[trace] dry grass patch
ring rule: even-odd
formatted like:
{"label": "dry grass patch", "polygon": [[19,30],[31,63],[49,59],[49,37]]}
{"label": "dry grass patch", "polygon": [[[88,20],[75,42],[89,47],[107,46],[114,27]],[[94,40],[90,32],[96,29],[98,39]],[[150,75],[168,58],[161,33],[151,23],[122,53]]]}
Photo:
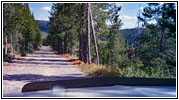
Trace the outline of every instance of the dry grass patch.
{"label": "dry grass patch", "polygon": [[63,54],[63,56],[73,62],[74,65],[79,65],[79,67],[82,71],[90,76],[95,77],[109,77],[122,76],[123,74],[123,72],[119,69],[115,68],[111,68],[104,65],[99,65],[97,66],[96,64],[92,64],[88,65],[90,64],[85,64],[84,62],[80,60],[75,57],[73,57],[68,54]]}
{"label": "dry grass patch", "polygon": [[75,65],[84,64],[84,62],[78,59],[77,58],[77,57],[70,56],[69,54],[63,54],[64,57],[68,59]]}
{"label": "dry grass patch", "polygon": [[84,64],[84,62],[78,59],[70,59],[73,63],[75,65]]}
{"label": "dry grass patch", "polygon": [[98,66],[95,64],[87,65],[89,64],[84,64],[79,68],[81,68],[83,72],[87,73],[89,76],[96,77],[108,77],[121,76],[123,74],[121,70],[114,68],[108,68],[108,67],[104,65],[100,65]]}
{"label": "dry grass patch", "polygon": [[71,59],[72,57],[68,54],[63,54],[64,57],[67,58]]}
{"label": "dry grass patch", "polygon": [[56,54],[59,54],[58,51],[52,51]]}

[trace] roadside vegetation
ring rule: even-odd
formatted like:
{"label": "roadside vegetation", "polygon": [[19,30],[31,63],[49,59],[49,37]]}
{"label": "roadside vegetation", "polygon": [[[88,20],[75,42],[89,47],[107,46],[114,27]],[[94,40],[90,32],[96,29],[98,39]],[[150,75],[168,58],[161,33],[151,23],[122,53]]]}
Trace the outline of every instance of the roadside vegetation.
{"label": "roadside vegetation", "polygon": [[15,56],[16,55],[26,56],[27,53],[31,53],[36,50],[40,47],[42,42],[41,37],[41,36],[38,24],[34,17],[34,16],[31,12],[27,3],[21,4],[23,3],[3,3],[3,61],[11,61]]}
{"label": "roadside vegetation", "polygon": [[[134,77],[151,78],[175,78],[175,77],[171,72],[170,74],[169,70],[164,69],[160,69],[163,67],[158,67],[158,69],[156,69],[152,68],[147,70],[147,69],[145,70],[131,66],[124,68],[119,68],[115,67],[113,68],[106,65],[101,65],[103,64],[97,65],[93,63],[94,64],[89,64],[85,63],[82,61],[81,61],[75,57],[75,58],[70,56],[69,54],[64,54],[63,56],[69,60],[72,61],[74,65],[77,65],[80,70],[85,73],[89,76],[96,77]],[[56,53],[58,54],[57,51]]]}
{"label": "roadside vegetation", "polygon": [[[49,23],[47,24],[49,28],[47,37],[43,38],[43,45],[50,46],[55,52],[57,54],[63,55],[68,58],[76,64],[80,65],[80,69],[89,75],[95,77],[115,76],[128,77],[141,77],[164,78],[176,78],[176,3],[149,3],[143,10],[141,16],[135,16],[138,18],[138,22],[142,23],[143,25],[133,29],[120,30],[123,23],[120,18],[119,12],[123,9],[121,6],[118,6],[114,3],[54,3],[50,12]],[[4,47],[3,54],[4,59],[14,58],[9,54],[17,52],[24,56],[28,53],[32,52],[37,49],[42,43],[41,35],[38,24],[35,20],[29,9],[28,4],[3,4],[3,43]],[[156,22],[151,24],[151,21]]]}
{"label": "roadside vegetation", "polygon": [[[85,63],[80,65],[82,70],[90,75],[95,77],[110,76],[135,77],[144,77],[167,78],[175,78],[176,76],[176,15],[176,5],[172,3],[166,3],[162,4],[156,3],[149,3],[144,9],[141,16],[137,16],[139,22],[143,23],[143,27],[139,27],[135,29],[131,30],[124,30],[120,31],[123,24],[119,17],[120,15],[117,13],[123,8],[112,4],[105,3],[103,4],[68,4],[59,3],[52,5],[51,15],[49,25],[50,30],[48,35],[46,39],[46,44],[50,45],[57,53],[62,54],[68,54],[74,56],[76,56],[78,60],[73,60],[77,62],[81,61]],[[148,22],[152,20],[156,21],[155,25]],[[107,20],[111,24],[106,24]]]}

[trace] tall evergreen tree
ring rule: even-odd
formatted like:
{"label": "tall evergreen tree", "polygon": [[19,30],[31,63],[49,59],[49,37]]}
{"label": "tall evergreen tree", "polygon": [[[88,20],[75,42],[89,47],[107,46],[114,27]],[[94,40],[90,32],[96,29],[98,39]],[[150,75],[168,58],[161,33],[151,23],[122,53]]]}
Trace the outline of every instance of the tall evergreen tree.
{"label": "tall evergreen tree", "polygon": [[[41,45],[40,40],[41,42],[41,34],[37,32],[39,32],[39,28],[33,16],[30,11],[28,4],[16,3],[4,3],[3,6],[3,13],[4,11],[3,20],[3,35],[5,48],[4,49],[4,53],[6,56],[10,54],[10,53],[14,55],[14,53],[19,53],[19,51],[22,55],[26,53],[27,52],[35,50]],[[34,44],[36,44],[36,48],[33,47]],[[35,37],[37,41],[34,41]],[[7,45],[10,44],[10,47]],[[37,34],[39,35],[36,35]]]}
{"label": "tall evergreen tree", "polygon": [[[93,33],[93,38],[96,41],[96,38],[94,34],[94,26],[92,24],[93,19],[92,18],[92,14],[90,6],[90,4],[57,4],[59,3],[52,5],[52,9],[51,13],[52,17],[50,17],[50,21],[49,25],[50,29],[51,29],[48,37],[51,37],[48,39],[57,39],[58,42],[53,41],[52,43],[51,41],[51,47],[52,45],[53,49],[59,51],[59,53],[63,54],[65,53],[69,53],[73,55],[75,51],[79,50],[79,53],[75,55],[78,55],[80,60],[82,60],[86,63],[91,63],[91,39],[91,33]],[[95,48],[96,54],[98,54],[97,47],[97,42],[96,42],[95,43]],[[99,59],[99,55],[95,56]],[[92,30],[91,32],[91,28],[93,26]],[[77,47],[74,46],[79,46],[79,48]],[[79,38],[76,37],[79,36]],[[54,37],[59,37],[57,38]]]}
{"label": "tall evergreen tree", "polygon": [[[166,3],[162,4],[154,3],[149,3],[147,7],[144,8],[144,10],[143,14],[144,18],[141,18],[145,21],[146,27],[146,29],[143,34],[139,37],[138,38],[139,44],[136,48],[136,53],[144,63],[145,67],[149,67],[162,68],[165,70],[170,69],[170,72],[171,70],[173,74],[175,73],[176,59],[175,54],[176,56],[176,43],[175,45],[176,37],[176,8],[174,3]],[[148,24],[147,22],[153,20],[157,21],[156,22],[156,24]]]}

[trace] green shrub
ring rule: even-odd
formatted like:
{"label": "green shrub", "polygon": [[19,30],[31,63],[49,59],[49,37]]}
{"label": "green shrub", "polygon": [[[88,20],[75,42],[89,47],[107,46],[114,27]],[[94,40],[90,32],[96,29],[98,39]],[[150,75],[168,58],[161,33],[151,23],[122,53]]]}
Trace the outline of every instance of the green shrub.
{"label": "green shrub", "polygon": [[15,58],[13,56],[8,54],[9,55],[3,55],[3,61],[10,62]]}
{"label": "green shrub", "polygon": [[26,54],[27,54],[25,50],[21,50],[20,52],[21,56],[26,56]]}

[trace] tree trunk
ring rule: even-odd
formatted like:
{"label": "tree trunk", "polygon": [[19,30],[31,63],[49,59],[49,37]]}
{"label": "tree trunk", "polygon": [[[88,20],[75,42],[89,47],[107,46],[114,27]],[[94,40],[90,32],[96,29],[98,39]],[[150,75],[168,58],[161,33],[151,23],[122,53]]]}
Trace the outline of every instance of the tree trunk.
{"label": "tree trunk", "polygon": [[161,33],[162,35],[160,39],[160,52],[163,52],[163,40],[164,34],[163,27]]}
{"label": "tree trunk", "polygon": [[113,45],[112,49],[113,47],[112,54],[112,68],[116,67],[115,66],[115,56],[116,52],[115,54],[116,46],[115,47],[116,43],[115,45],[116,37],[114,34],[113,41],[112,47]]}
{"label": "tree trunk", "polygon": [[17,36],[16,46],[16,50],[18,53],[19,49],[19,43],[18,45],[19,41],[19,36]]}
{"label": "tree trunk", "polygon": [[[84,33],[83,29],[84,23],[84,13],[82,13],[81,16],[83,18],[80,18],[80,25],[81,29],[80,27],[79,38],[79,60],[84,61],[84,57],[83,53],[84,51],[83,46],[84,48],[83,44],[84,46],[83,35]],[[84,4],[82,4],[81,7],[82,10],[84,10]]]}
{"label": "tree trunk", "polygon": [[60,46],[59,44],[60,48],[60,54],[64,53],[63,52],[63,48],[62,44],[63,46],[62,42],[62,38],[60,36]]}
{"label": "tree trunk", "polygon": [[83,35],[82,33],[83,48],[83,59],[84,63],[87,63],[88,61],[87,57],[88,58],[87,54],[88,56],[88,54],[87,50],[88,52],[87,48],[88,50],[87,44],[88,46],[87,40],[88,42],[88,38],[87,35],[88,37],[87,33],[87,14],[88,16],[87,11],[87,5],[85,4],[83,4],[84,12],[84,21],[83,19],[84,23],[83,25],[85,25],[81,28],[85,27],[83,28],[86,28],[84,31]]}
{"label": "tree trunk", "polygon": [[64,40],[62,38],[62,54],[64,54]]}
{"label": "tree trunk", "polygon": [[11,53],[13,53],[13,35],[11,31]]}
{"label": "tree trunk", "polygon": [[[3,30],[3,35],[5,35],[5,55],[9,54],[8,53],[7,44],[7,19],[6,21],[4,17],[3,22],[4,25]],[[6,2],[4,5],[3,3],[4,10],[3,8],[4,12],[3,17],[7,16],[7,12],[8,4]]]}
{"label": "tree trunk", "polygon": [[82,35],[83,47],[83,59],[84,63],[87,63],[87,35],[85,34]]}
{"label": "tree trunk", "polygon": [[26,36],[25,38],[25,43],[24,48],[26,52],[27,50],[27,46],[28,44]]}
{"label": "tree trunk", "polygon": [[[83,31],[81,27],[79,34],[79,60],[83,61],[81,60],[83,60],[83,44],[82,37]],[[81,20],[80,25],[82,28],[82,21],[84,20]]]}
{"label": "tree trunk", "polygon": [[[165,36],[165,28],[164,21],[161,25],[161,35],[162,35],[160,39],[160,52],[163,53],[165,48],[164,44]],[[162,13],[162,17],[165,17],[165,15],[166,14]],[[164,6],[164,10],[165,12],[166,5],[165,3]],[[163,58],[163,55],[161,55],[161,58]]]}
{"label": "tree trunk", "polygon": [[87,58],[88,64],[91,64],[91,58],[90,45],[90,17],[89,13],[90,15],[89,10],[90,4],[88,2],[87,7],[87,13],[86,11],[87,15],[87,41],[88,39],[87,44],[88,42],[87,47]]}
{"label": "tree trunk", "polygon": [[72,44],[71,50],[71,54],[73,58],[74,52],[74,44]]}
{"label": "tree trunk", "polygon": [[115,61],[114,63],[114,57],[112,57],[112,68],[114,68]]}
{"label": "tree trunk", "polygon": [[90,19],[92,30],[93,37],[94,41],[95,52],[96,56],[96,65],[99,65],[99,57],[98,50],[96,37],[95,32],[93,20],[92,15],[92,13],[91,8],[89,3],[89,7]]}
{"label": "tree trunk", "polygon": [[60,37],[58,35],[58,40],[57,43],[58,41],[57,46],[58,44],[57,48],[59,54],[60,52]]}
{"label": "tree trunk", "polygon": [[7,44],[7,35],[5,38],[5,55],[9,54],[8,53]]}

